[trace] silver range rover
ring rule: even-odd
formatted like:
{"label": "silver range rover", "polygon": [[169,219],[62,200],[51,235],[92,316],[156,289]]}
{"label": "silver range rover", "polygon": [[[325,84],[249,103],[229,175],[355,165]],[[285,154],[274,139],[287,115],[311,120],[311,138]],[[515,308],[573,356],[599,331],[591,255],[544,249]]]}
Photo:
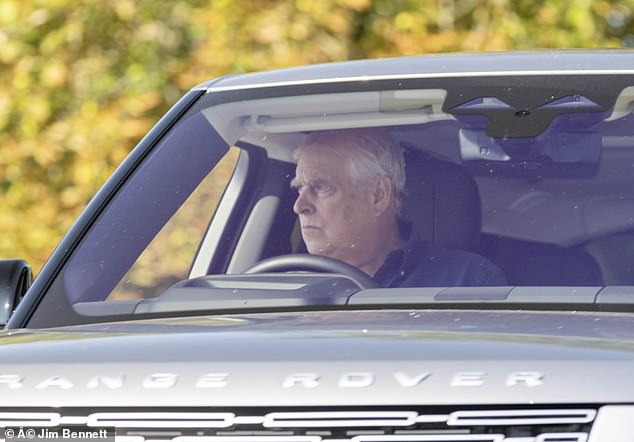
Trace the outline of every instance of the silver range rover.
{"label": "silver range rover", "polygon": [[[431,56],[349,62],[225,77],[194,87],[155,125],[92,200],[32,284],[28,264],[18,259],[0,261],[0,402],[0,441],[33,440],[67,429],[85,434],[104,429],[123,442],[634,442],[634,52],[593,51]],[[380,161],[348,146],[344,139],[362,139],[391,151],[393,168],[365,168]],[[373,231],[380,213],[387,216],[389,229]]]}

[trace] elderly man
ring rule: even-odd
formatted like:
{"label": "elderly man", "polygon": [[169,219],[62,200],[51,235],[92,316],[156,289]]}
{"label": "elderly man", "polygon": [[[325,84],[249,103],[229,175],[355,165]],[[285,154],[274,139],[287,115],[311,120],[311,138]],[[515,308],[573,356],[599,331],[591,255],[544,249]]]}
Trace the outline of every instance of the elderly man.
{"label": "elderly man", "polygon": [[458,286],[505,285],[504,277],[498,268],[480,255],[462,251],[443,249],[415,238],[403,238],[399,226],[400,206],[405,183],[404,160],[400,149],[382,129],[351,129],[345,130],[313,132],[295,152],[297,161],[296,175],[291,184],[299,192],[293,210],[298,214],[303,238],[309,253],[338,259],[359,268],[385,287]]}

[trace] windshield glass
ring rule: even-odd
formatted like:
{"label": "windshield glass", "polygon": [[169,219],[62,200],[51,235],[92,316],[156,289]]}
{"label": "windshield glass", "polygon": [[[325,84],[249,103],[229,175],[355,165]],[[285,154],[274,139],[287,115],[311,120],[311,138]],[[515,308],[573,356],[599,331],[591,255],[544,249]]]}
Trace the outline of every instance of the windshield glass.
{"label": "windshield glass", "polygon": [[147,313],[167,311],[247,308],[375,302],[472,301],[573,302],[588,304],[622,298],[634,284],[634,115],[634,78],[626,75],[555,75],[428,79],[323,85],[307,94],[280,87],[253,91],[210,93],[161,140],[121,189],[80,244],[63,272],[63,292],[77,313],[84,315]]}

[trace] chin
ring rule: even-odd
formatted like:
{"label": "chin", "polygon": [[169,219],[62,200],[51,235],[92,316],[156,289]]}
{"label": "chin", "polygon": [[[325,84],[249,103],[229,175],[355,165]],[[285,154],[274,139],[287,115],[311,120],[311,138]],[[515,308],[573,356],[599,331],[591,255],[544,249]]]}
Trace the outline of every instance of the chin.
{"label": "chin", "polygon": [[329,250],[329,246],[327,244],[323,245],[319,244],[306,244],[308,252],[313,255],[331,257],[331,253],[329,253],[333,250]]}

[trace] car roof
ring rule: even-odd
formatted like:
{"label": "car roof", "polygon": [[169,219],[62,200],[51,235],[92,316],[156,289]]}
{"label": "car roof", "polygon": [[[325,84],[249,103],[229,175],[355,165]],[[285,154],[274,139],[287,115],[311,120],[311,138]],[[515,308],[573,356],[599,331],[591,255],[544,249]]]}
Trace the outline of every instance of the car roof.
{"label": "car roof", "polygon": [[212,80],[195,87],[210,92],[305,84],[341,82],[359,80],[401,79],[447,76],[498,76],[523,74],[528,75],[561,74],[584,72],[589,74],[624,73],[634,73],[634,51],[623,49],[597,49],[593,50],[567,50],[547,51],[440,54],[364,60],[318,64],[277,70],[227,76]]}

